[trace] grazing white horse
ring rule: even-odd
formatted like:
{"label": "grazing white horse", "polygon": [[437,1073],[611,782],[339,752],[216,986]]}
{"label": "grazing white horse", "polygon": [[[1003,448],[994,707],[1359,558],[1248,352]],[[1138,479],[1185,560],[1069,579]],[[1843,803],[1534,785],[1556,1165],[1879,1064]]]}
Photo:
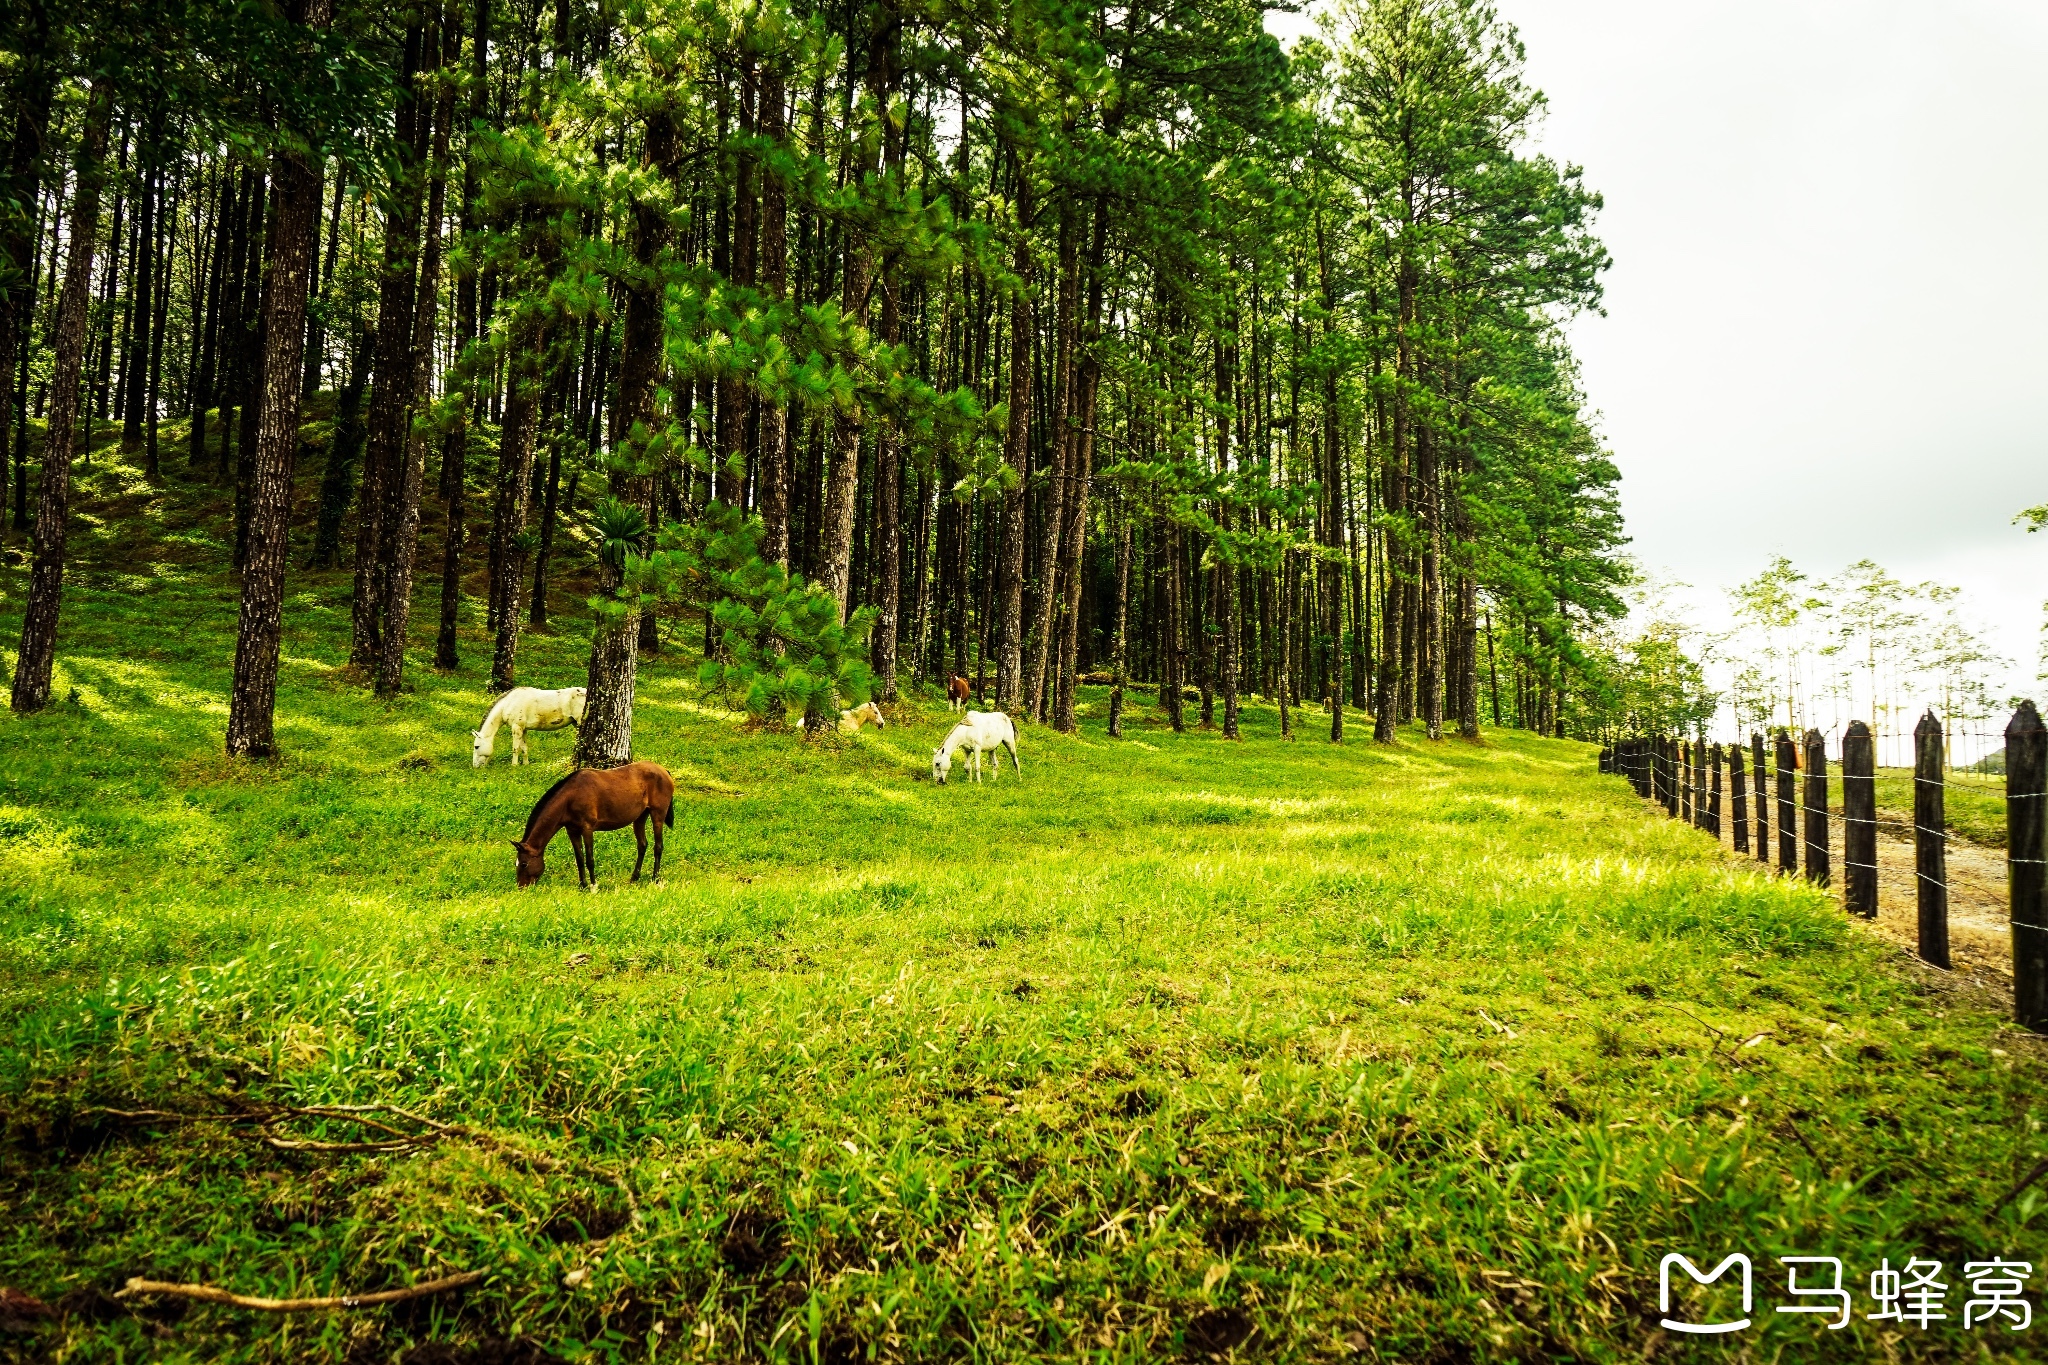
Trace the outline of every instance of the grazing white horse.
{"label": "grazing white horse", "polygon": [[849,735],[856,734],[866,725],[871,723],[878,728],[887,728],[887,723],[878,707],[872,700],[849,710],[842,710],[838,723],[838,733]]}
{"label": "grazing white horse", "polygon": [[587,690],[581,686],[549,691],[523,686],[513,688],[502,695],[487,714],[480,729],[473,731],[473,767],[483,767],[491,760],[497,731],[501,723],[509,726],[512,734],[511,759],[514,765],[531,759],[525,741],[526,732],[554,730],[578,725],[586,714]]}
{"label": "grazing white horse", "polygon": [[932,756],[932,771],[935,782],[944,786],[951,768],[953,754],[962,748],[970,751],[974,780],[980,783],[983,753],[996,753],[991,780],[1000,773],[1000,750],[1007,749],[1021,781],[1021,765],[1017,756],[1017,739],[1015,726],[1005,713],[968,711],[960,724],[956,725]]}

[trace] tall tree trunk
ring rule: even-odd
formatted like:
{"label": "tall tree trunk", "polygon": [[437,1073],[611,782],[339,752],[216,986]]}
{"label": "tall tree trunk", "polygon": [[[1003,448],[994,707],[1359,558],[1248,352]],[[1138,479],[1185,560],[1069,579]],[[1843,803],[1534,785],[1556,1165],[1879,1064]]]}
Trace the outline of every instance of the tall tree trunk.
{"label": "tall tree trunk", "polygon": [[[1344,455],[1341,442],[1336,369],[1333,358],[1325,368],[1322,385],[1323,453],[1322,543],[1327,553],[1318,569],[1323,627],[1325,674],[1322,683],[1330,716],[1332,743],[1342,740],[1345,709],[1342,590],[1341,570],[1337,559],[1342,551],[1343,524],[1339,504],[1344,483],[1342,475]],[[1324,220],[1319,212],[1315,224],[1321,296],[1326,318],[1325,341],[1335,339],[1336,309],[1330,246]]]}
{"label": "tall tree trunk", "polygon": [[235,513],[234,565],[239,570],[245,563],[252,502],[258,427],[264,378],[262,369],[265,353],[265,299],[268,286],[264,263],[270,238],[271,200],[267,173],[259,169],[255,174],[255,196],[249,214],[247,272],[241,316],[246,321],[238,340],[241,362],[238,368],[239,429],[232,472]]}
{"label": "tall tree trunk", "polygon": [[338,563],[342,526],[352,494],[354,471],[366,434],[363,418],[363,400],[373,362],[374,332],[364,325],[358,330],[350,356],[348,377],[339,396],[334,428],[322,473],[314,545],[309,567],[328,570]]}
{"label": "tall tree trunk", "polygon": [[[760,476],[758,504],[763,525],[762,556],[767,560],[787,569],[789,562],[789,516],[790,470],[789,427],[784,408],[764,396],[760,401]],[[761,287],[773,305],[781,305],[787,300],[787,190],[778,172],[764,168],[761,189],[759,269]],[[787,135],[785,73],[776,59],[763,68],[757,118],[761,137],[778,143]]]}
{"label": "tall tree trunk", "polygon": [[[275,752],[273,720],[281,641],[281,625],[294,454],[297,445],[306,306],[315,256],[322,191],[320,168],[298,151],[280,150],[273,161],[277,213],[272,236],[263,333],[266,347],[251,506],[249,548],[245,567],[226,743],[230,756],[267,756]],[[326,29],[332,13],[332,0],[307,0],[303,25],[312,32]]]}
{"label": "tall tree trunk", "polygon": [[302,378],[302,397],[309,400],[317,393],[324,374],[327,332],[324,312],[338,258],[341,216],[346,189],[346,174],[337,174],[325,238],[325,254],[313,295],[317,306],[309,306]]}
{"label": "tall tree trunk", "polygon": [[1012,263],[1018,281],[1011,301],[1008,409],[1005,456],[1016,482],[1003,496],[1001,557],[997,569],[997,709],[1015,716],[1024,704],[1022,667],[1023,599],[1026,540],[1026,482],[1029,471],[1029,418],[1032,388],[1031,357],[1032,314],[1029,293],[1034,275],[1028,234],[1032,215],[1031,183],[1021,156],[1012,150],[1017,186],[1018,225]]}
{"label": "tall tree trunk", "polygon": [[[163,348],[168,319],[172,259],[176,242],[176,212],[180,196],[174,180],[170,205],[166,208],[160,204],[158,215],[159,237],[156,259],[155,315],[152,324],[145,402],[145,476],[153,482],[162,478],[159,433]],[[157,197],[162,198],[161,171]]]}
{"label": "tall tree trunk", "polygon": [[250,214],[257,192],[258,174],[245,166],[238,176],[227,229],[226,266],[220,283],[219,320],[215,342],[215,383],[213,387],[220,427],[220,447],[212,479],[218,486],[234,489],[233,450],[236,409],[241,400],[242,374],[245,360],[243,342],[248,330],[244,306],[248,259],[252,241]]}
{"label": "tall tree trunk", "polygon": [[401,72],[398,141],[401,162],[385,227],[374,369],[366,449],[360,481],[358,529],[354,573],[350,664],[367,672],[375,671],[380,652],[383,612],[378,590],[385,580],[384,510],[391,496],[388,488],[402,476],[398,466],[406,442],[407,406],[414,393],[413,314],[418,244],[425,194],[417,170],[426,123],[415,81],[424,59],[425,30],[418,21],[407,30]]}
{"label": "tall tree trunk", "polygon": [[[653,434],[654,398],[663,355],[663,296],[656,283],[658,265],[668,246],[668,221],[658,204],[635,204],[634,259],[638,268],[627,290],[621,343],[616,428],[622,438],[614,452],[614,466],[627,472],[625,501],[645,502],[643,491],[652,481],[646,447]],[[617,622],[600,622],[593,640],[587,678],[586,715],[578,730],[575,764],[602,768],[623,765],[631,760],[632,718],[640,634],[639,612],[631,609]],[[678,170],[679,132],[670,110],[651,111],[645,120],[644,155],[648,164],[672,179]],[[610,592],[618,586],[613,568],[603,567],[603,591]]]}
{"label": "tall tree trunk", "polygon": [[[428,436],[407,420],[402,435],[400,464],[384,550],[391,570],[384,592],[380,593],[383,618],[375,686],[380,696],[395,696],[401,688],[416,559]],[[412,391],[408,411],[426,408],[439,311],[438,304],[450,134],[454,109],[454,84],[443,80],[434,112],[427,205],[410,351]],[[459,59],[461,37],[452,3],[442,17],[438,28],[442,39],[441,68],[451,69]]]}
{"label": "tall tree trunk", "polygon": [[1112,616],[1113,649],[1112,690],[1109,705],[1108,732],[1111,737],[1121,737],[1125,690],[1129,672],[1128,603],[1132,545],[1132,515],[1124,499],[1119,498],[1116,570],[1116,582]]}
{"label": "tall tree trunk", "polygon": [[[1223,541],[1229,532],[1231,510],[1227,502],[1218,502],[1217,519],[1219,529],[1216,572],[1216,612],[1219,628],[1216,638],[1216,672],[1224,706],[1223,735],[1227,739],[1239,740],[1237,677],[1237,574],[1227,555]],[[1216,394],[1219,412],[1216,426],[1217,474],[1227,478],[1231,470],[1230,434],[1234,400],[1233,386],[1236,363],[1235,347],[1219,336],[1216,346]],[[1237,324],[1234,310],[1230,319],[1230,332],[1234,336]]]}
{"label": "tall tree trunk", "polygon": [[1280,663],[1276,685],[1281,734],[1284,739],[1293,739],[1290,701],[1292,692],[1293,606],[1296,590],[1295,554],[1291,551],[1283,551],[1279,595]]}
{"label": "tall tree trunk", "polygon": [[566,425],[557,425],[547,438],[548,456],[546,473],[542,483],[542,501],[538,543],[536,550],[528,623],[532,627],[546,626],[548,618],[546,596],[561,494],[562,453],[567,436]]}
{"label": "tall tree trunk", "polygon": [[1076,733],[1075,700],[1084,578],[1083,574],[1101,368],[1100,348],[1109,201],[1107,195],[1098,195],[1094,206],[1090,243],[1087,255],[1088,301],[1083,333],[1086,350],[1079,363],[1075,401],[1079,427],[1072,435],[1076,457],[1070,461],[1070,488],[1067,521],[1060,574],[1064,588],[1063,643],[1053,724],[1062,733]]}
{"label": "tall tree trunk", "polygon": [[[466,375],[463,399],[443,446],[441,490],[447,504],[435,668],[452,672],[459,664],[457,631],[461,593],[461,562],[466,540],[468,423],[471,411],[479,406],[483,375]],[[473,66],[468,128],[484,117],[491,0],[474,0]],[[455,348],[458,359],[479,333],[479,279],[473,265],[464,270],[457,284],[457,335]],[[465,236],[477,230],[478,168],[474,133],[466,130],[461,228]]]}
{"label": "tall tree trunk", "polygon": [[189,463],[195,471],[205,469],[208,413],[215,401],[215,385],[221,342],[221,309],[234,210],[236,178],[224,169],[217,175],[213,197],[213,224],[206,280],[203,328],[197,312],[194,317],[195,362],[190,400]]}
{"label": "tall tree trunk", "polygon": [[1416,433],[1421,524],[1420,628],[1418,642],[1421,654],[1418,686],[1427,736],[1434,741],[1442,738],[1444,710],[1444,672],[1440,541],[1441,535],[1439,465],[1436,433],[1426,428]]}
{"label": "tall tree trunk", "polygon": [[106,174],[105,152],[113,101],[111,84],[101,78],[90,89],[77,161],[77,182],[70,225],[71,250],[56,316],[51,396],[34,533],[32,569],[11,696],[12,709],[24,715],[42,709],[49,701],[65,559],[70,472],[76,439],[95,241]]}
{"label": "tall tree trunk", "polygon": [[[0,382],[7,390],[0,398],[0,508],[6,504],[6,461],[15,443],[16,401],[23,434],[28,420],[25,387],[16,395],[17,356],[26,356],[35,300],[42,186],[41,171],[55,86],[55,69],[50,59],[51,26],[47,0],[25,0],[18,12],[15,37],[19,47],[15,78],[8,92],[16,114],[9,144],[5,191],[14,202],[0,229],[0,263],[19,270],[18,282],[0,290]],[[25,462],[16,460],[14,490],[18,530],[25,521]]]}
{"label": "tall tree trunk", "polygon": [[[842,619],[851,613],[854,587],[851,576],[854,525],[858,499],[859,456],[865,418],[856,401],[835,413],[831,465],[828,473],[817,579],[839,603]],[[850,224],[845,229],[844,273],[840,295],[840,314],[849,328],[864,328],[867,323],[867,302],[872,278],[874,245],[870,234]],[[890,60],[894,31],[893,18],[885,7],[876,19],[869,45],[865,86],[878,112],[886,109],[891,80]],[[852,160],[851,183],[864,189],[876,170],[880,143],[874,136],[857,135],[857,151]]]}
{"label": "tall tree trunk", "polygon": [[1383,555],[1386,568],[1381,624],[1382,639],[1378,686],[1375,701],[1375,740],[1391,743],[1395,737],[1399,705],[1401,645],[1405,629],[1405,586],[1397,566],[1405,563],[1405,519],[1410,438],[1408,386],[1413,366],[1411,339],[1415,305],[1416,271],[1405,256],[1397,271],[1396,379],[1392,420],[1392,447],[1387,466],[1384,504],[1388,517],[1388,541]]}
{"label": "tall tree trunk", "polygon": [[520,600],[526,567],[525,533],[548,330],[538,318],[521,322],[511,363],[507,367],[508,396],[501,431],[496,494],[492,529],[493,555],[492,614],[496,624],[490,687],[496,693],[514,687],[518,635],[521,627]]}
{"label": "tall tree trunk", "polygon": [[122,400],[123,435],[120,443],[124,452],[140,448],[144,434],[144,407],[147,395],[151,327],[155,314],[153,290],[156,267],[156,221],[161,185],[161,112],[149,119],[148,129],[139,147],[138,161],[142,170],[136,232],[136,249],[130,275],[135,284],[129,307],[130,330],[123,357],[122,379],[125,390]]}
{"label": "tall tree trunk", "polygon": [[1050,386],[1051,413],[1049,450],[1041,543],[1037,556],[1041,569],[1034,595],[1035,610],[1026,675],[1026,711],[1038,721],[1049,719],[1053,700],[1046,685],[1049,662],[1054,656],[1057,612],[1061,599],[1058,571],[1063,544],[1074,441],[1072,432],[1075,316],[1078,305],[1079,230],[1076,199],[1072,192],[1061,192],[1054,322],[1054,355]]}

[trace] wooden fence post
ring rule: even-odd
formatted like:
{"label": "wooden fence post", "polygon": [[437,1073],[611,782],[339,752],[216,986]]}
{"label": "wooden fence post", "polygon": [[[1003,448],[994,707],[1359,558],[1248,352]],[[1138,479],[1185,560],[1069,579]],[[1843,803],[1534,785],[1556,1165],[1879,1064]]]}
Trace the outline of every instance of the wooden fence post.
{"label": "wooden fence post", "polygon": [[1669,817],[1676,818],[1679,813],[1678,772],[1677,767],[1678,749],[1676,741],[1668,737],[1663,740],[1664,752],[1664,763],[1663,768],[1665,783],[1664,801]]}
{"label": "wooden fence post", "polygon": [[1692,782],[1692,825],[1703,830],[1707,829],[1706,776],[1706,763],[1707,757],[1705,745],[1696,737],[1691,746],[1692,764],[1691,778]]}
{"label": "wooden fence post", "polygon": [[2016,1021],[2036,1031],[2048,1031],[2048,855],[2048,796],[2048,733],[2032,701],[2022,701],[2005,731],[2010,904]]}
{"label": "wooden fence post", "polygon": [[1708,833],[1719,841],[1722,831],[1722,771],[1723,753],[1722,746],[1716,743],[1709,750],[1710,781],[1708,795],[1706,823]]}
{"label": "wooden fence post", "polygon": [[1768,864],[1770,859],[1769,836],[1768,795],[1765,784],[1765,764],[1764,741],[1761,733],[1753,731],[1750,744],[1756,796],[1755,827],[1755,854],[1760,861]]}
{"label": "wooden fence post", "polygon": [[1874,738],[1867,723],[1854,719],[1844,732],[1841,760],[1844,792],[1845,909],[1864,918],[1875,918],[1877,910],[1878,869],[1876,863],[1875,767]]}
{"label": "wooden fence post", "polygon": [[1914,812],[1919,954],[1925,961],[1945,969],[1950,968],[1945,850],[1944,727],[1929,709],[1916,728]]}
{"label": "wooden fence post", "polygon": [[1824,738],[1818,730],[1809,728],[1804,739],[1806,772],[1803,796],[1806,874],[1808,880],[1824,887],[1831,885],[1830,846],[1828,823],[1827,762]]}
{"label": "wooden fence post", "polygon": [[1779,870],[1787,875],[1798,870],[1798,837],[1796,823],[1796,748],[1788,729],[1779,733],[1775,743],[1776,787],[1779,833]]}
{"label": "wooden fence post", "polygon": [[1747,825],[1747,808],[1746,777],[1743,750],[1741,744],[1732,744],[1728,747],[1733,827],[1733,848],[1736,853],[1745,854],[1749,853],[1749,833]]}

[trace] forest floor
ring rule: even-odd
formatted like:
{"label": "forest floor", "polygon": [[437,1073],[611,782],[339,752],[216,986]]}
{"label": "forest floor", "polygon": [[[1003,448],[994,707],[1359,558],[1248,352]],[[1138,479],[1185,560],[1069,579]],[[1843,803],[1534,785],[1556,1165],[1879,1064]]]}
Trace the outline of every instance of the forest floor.
{"label": "forest floor", "polygon": [[[601,836],[602,891],[582,894],[559,842],[540,886],[516,893],[509,842],[569,756],[568,735],[533,736],[533,766],[471,769],[467,736],[487,706],[479,622],[467,617],[463,667],[382,703],[345,673],[348,575],[292,572],[279,703],[280,760],[237,764],[221,756],[236,604],[215,491],[174,478],[165,490],[103,457],[81,475],[54,696],[45,714],[0,722],[0,1358],[67,1361],[1008,1360],[1629,1360],[1687,1343],[1659,1327],[1659,1259],[1753,1259],[1756,1325],[1706,1349],[1738,1359],[2040,1358],[2030,1335],[1963,1321],[1964,1264],[2036,1246],[2042,1190],[1994,1206],[2043,1155],[2043,1045],[2005,1023],[1997,993],[1921,967],[1805,885],[1739,865],[1596,770],[1590,747],[1496,730],[1471,743],[1320,741],[1281,742],[1270,706],[1249,706],[1243,743],[1168,729],[1141,693],[1125,741],[1103,736],[1104,694],[1087,690],[1077,737],[1024,727],[1021,778],[932,785],[927,758],[950,717],[920,697],[856,740],[751,731],[694,683],[695,656],[674,643],[642,668],[635,750],[678,778],[662,882],[626,885],[631,839]],[[479,1284],[393,1306],[281,1315],[116,1292],[131,1275],[277,1297],[373,1293],[467,1270]],[[1925,1329],[1866,1319],[1870,1272],[1916,1255],[1943,1262],[1947,1318]],[[1855,1319],[1780,1313],[1790,1255],[1841,1257]],[[566,601],[555,629],[525,638],[519,674],[543,687],[579,682],[588,646]],[[11,670],[26,573],[19,555],[0,568],[0,658]],[[1731,1278],[1674,1306],[1696,1322],[1735,1315]],[[427,582],[414,660],[428,658],[436,584]]]}

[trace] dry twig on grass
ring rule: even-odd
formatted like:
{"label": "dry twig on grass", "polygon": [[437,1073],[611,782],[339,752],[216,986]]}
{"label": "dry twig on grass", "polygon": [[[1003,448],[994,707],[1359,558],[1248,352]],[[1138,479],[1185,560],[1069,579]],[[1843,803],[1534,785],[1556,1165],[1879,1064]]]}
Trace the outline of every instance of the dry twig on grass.
{"label": "dry twig on grass", "polygon": [[418,1284],[408,1288],[367,1294],[317,1298],[281,1299],[240,1295],[210,1285],[151,1281],[140,1277],[130,1278],[115,1297],[123,1298],[135,1295],[157,1295],[183,1298],[266,1312],[294,1312],[360,1308],[405,1301],[477,1284],[485,1278],[482,1271],[467,1271]]}

